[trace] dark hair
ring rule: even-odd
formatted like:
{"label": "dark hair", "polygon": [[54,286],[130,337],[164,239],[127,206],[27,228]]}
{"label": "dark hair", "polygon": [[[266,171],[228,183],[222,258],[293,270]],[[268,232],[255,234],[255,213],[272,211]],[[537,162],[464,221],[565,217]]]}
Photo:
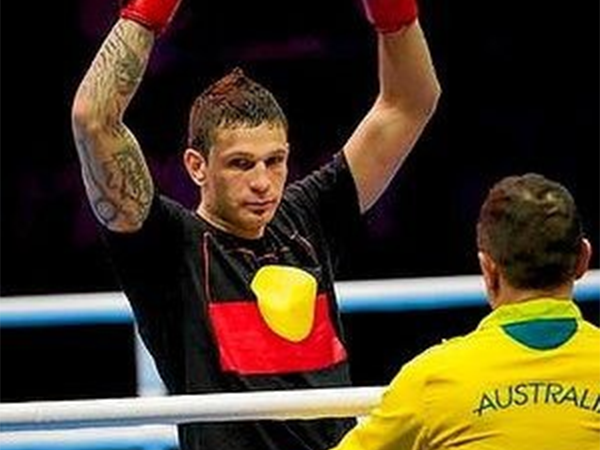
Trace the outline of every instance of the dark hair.
{"label": "dark hair", "polygon": [[288,124],[285,115],[272,93],[263,86],[246,76],[242,70],[236,67],[228,74],[211,85],[195,99],[190,111],[188,134],[188,146],[201,152],[205,157],[214,143],[215,133],[220,127],[257,126],[265,122],[283,126],[287,132]]}
{"label": "dark hair", "polygon": [[479,249],[488,253],[499,266],[502,273],[513,287],[523,289],[537,289],[554,288],[566,282],[574,276],[583,236],[582,226],[573,197],[564,186],[535,173],[530,173],[520,176],[509,176],[496,183],[489,192],[481,208],[477,225],[477,242]]}

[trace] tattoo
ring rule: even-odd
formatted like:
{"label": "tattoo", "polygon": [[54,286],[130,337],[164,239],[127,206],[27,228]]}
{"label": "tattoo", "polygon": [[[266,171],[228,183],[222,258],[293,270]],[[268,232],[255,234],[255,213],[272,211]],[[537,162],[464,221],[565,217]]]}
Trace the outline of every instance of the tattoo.
{"label": "tattoo", "polygon": [[109,155],[110,160],[102,162],[95,158],[88,144],[82,138],[78,142],[77,147],[82,150],[80,154],[84,171],[84,178],[87,185],[92,207],[99,220],[106,225],[114,224],[119,221],[128,223],[135,227],[141,225],[145,217],[152,199],[153,191],[152,182],[142,155],[133,139],[122,126],[119,133],[116,129],[113,133],[121,135],[120,139],[124,144],[121,149]]}
{"label": "tattoo", "polygon": [[135,227],[141,224],[147,214],[152,197],[153,190],[152,181],[142,153],[136,140],[122,122],[123,113],[142,80],[153,43],[153,34],[144,29],[128,22],[119,22],[106,39],[93,62],[80,87],[81,94],[91,111],[90,115],[101,127],[102,132],[91,135],[85,133],[85,127],[76,141],[82,163],[83,173],[92,207],[99,220],[106,225],[127,223]]}
{"label": "tattoo", "polygon": [[151,35],[142,30],[121,24],[109,35],[99,51],[82,85],[86,95],[94,106],[98,115],[105,118],[115,120],[120,118],[126,106],[137,89],[142,79],[148,60],[153,41]]}
{"label": "tattoo", "polygon": [[95,203],[96,212],[105,223],[113,223],[119,220],[123,220],[135,226],[139,226],[145,218],[152,197],[153,187],[145,163],[140,153],[135,146],[127,146],[112,154],[110,160],[102,164],[102,172],[104,176],[104,188],[98,191],[105,193]]}
{"label": "tattoo", "polygon": [[[113,39],[107,40],[105,51],[107,59],[115,62],[115,85],[118,93],[124,96],[131,95],[140,84],[146,65],[146,59],[142,60],[133,48],[127,43],[131,39],[140,43],[145,50],[150,42],[143,43],[139,38],[141,33],[127,33],[121,28],[117,28]],[[139,48],[139,45],[134,46]]]}
{"label": "tattoo", "polygon": [[113,154],[113,160],[104,164],[104,169],[107,176],[107,187],[113,192],[117,194],[124,204],[132,204],[135,206],[134,210],[139,211],[144,209],[149,205],[152,193],[152,189],[144,162],[140,157],[139,153],[130,149],[124,149],[123,151]]}

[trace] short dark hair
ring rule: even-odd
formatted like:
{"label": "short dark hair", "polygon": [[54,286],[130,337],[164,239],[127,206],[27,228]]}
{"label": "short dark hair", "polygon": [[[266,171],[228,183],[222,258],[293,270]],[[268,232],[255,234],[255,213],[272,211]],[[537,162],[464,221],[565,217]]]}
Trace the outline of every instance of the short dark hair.
{"label": "short dark hair", "polygon": [[265,122],[283,126],[287,132],[288,124],[285,114],[272,93],[267,89],[244,74],[242,69],[236,67],[231,72],[212,84],[196,98],[190,110],[188,134],[188,146],[201,152],[205,157],[214,143],[215,133],[220,127],[257,126]]}
{"label": "short dark hair", "polygon": [[479,249],[489,254],[499,266],[502,273],[513,287],[521,289],[544,289],[557,287],[573,278],[581,248],[583,236],[582,224],[573,198],[567,189],[561,184],[536,173],[528,173],[520,176],[509,176],[496,183],[490,190],[481,208],[477,225],[477,242]]}

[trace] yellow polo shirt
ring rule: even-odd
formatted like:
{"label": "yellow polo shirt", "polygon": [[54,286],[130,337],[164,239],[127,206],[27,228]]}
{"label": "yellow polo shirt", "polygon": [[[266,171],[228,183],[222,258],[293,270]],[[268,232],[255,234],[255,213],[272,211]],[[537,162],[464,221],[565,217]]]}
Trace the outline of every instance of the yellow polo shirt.
{"label": "yellow polo shirt", "polygon": [[600,450],[600,329],[583,320],[579,309],[573,301],[544,298],[497,308],[482,321],[476,330],[465,336],[454,338],[425,351],[404,366],[384,393],[381,404],[344,437],[335,450],[424,450],[428,449],[527,450]]}

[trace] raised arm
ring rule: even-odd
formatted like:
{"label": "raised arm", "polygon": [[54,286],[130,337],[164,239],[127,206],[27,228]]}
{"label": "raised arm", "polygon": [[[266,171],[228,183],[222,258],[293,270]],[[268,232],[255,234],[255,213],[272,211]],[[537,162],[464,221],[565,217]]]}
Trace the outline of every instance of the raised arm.
{"label": "raised arm", "polygon": [[383,192],[419,138],[434,111],[441,92],[424,35],[418,22],[416,0],[363,0],[366,14],[378,34],[379,82],[379,93],[372,107],[345,145],[344,150],[357,186],[361,210],[365,211],[371,207]]}
{"label": "raised arm", "polygon": [[89,201],[98,220],[109,229],[122,232],[133,231],[140,228],[148,213],[154,189],[150,173],[139,144],[135,137],[123,122],[124,114],[143,77],[156,37],[168,23],[176,10],[179,0],[133,0],[121,12],[121,16],[105,39],[78,88],[72,104],[72,128],[82,170],[82,175]]}

